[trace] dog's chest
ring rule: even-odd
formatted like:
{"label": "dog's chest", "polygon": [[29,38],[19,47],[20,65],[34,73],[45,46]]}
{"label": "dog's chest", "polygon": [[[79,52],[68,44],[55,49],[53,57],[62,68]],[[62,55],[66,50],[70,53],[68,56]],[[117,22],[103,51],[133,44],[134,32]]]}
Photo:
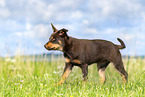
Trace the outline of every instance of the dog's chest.
{"label": "dog's chest", "polygon": [[70,59],[66,57],[65,60],[66,63],[72,63],[77,64],[81,64],[81,61],[78,59]]}

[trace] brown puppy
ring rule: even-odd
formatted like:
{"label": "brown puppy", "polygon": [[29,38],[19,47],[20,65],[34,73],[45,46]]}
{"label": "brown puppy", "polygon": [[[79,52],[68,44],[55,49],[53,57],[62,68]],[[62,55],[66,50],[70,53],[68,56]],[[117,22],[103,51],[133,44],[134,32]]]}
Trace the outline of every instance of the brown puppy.
{"label": "brown puppy", "polygon": [[121,56],[119,49],[121,49],[125,48],[125,44],[124,43],[121,39],[117,38],[121,45],[116,45],[111,42],[104,40],[97,40],[99,39],[93,40],[79,39],[73,38],[67,35],[68,30],[64,29],[58,30],[51,24],[53,29],[53,32],[49,39],[49,43],[48,41],[44,46],[47,50],[59,50],[63,52],[64,53],[65,61],[65,66],[63,74],[61,79],[58,84],[61,84],[65,82],[71,72],[73,67],[75,66],[79,66],[82,70],[83,76],[83,80],[87,80],[88,70],[88,65],[90,65],[93,63],[97,63],[98,71],[100,77],[102,82],[104,83],[106,79],[105,76],[105,70],[109,63],[111,62],[113,63],[115,67],[123,77],[123,81],[126,82],[128,75],[124,68]]}

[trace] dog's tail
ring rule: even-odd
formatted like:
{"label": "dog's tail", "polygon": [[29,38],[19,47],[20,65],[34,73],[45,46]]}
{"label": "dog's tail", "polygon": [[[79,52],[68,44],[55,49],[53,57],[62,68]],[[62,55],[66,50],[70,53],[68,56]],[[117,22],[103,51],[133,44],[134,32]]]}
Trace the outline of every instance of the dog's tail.
{"label": "dog's tail", "polygon": [[126,48],[126,47],[123,41],[119,38],[116,39],[121,43],[121,45],[117,45],[117,46],[119,49],[123,49]]}

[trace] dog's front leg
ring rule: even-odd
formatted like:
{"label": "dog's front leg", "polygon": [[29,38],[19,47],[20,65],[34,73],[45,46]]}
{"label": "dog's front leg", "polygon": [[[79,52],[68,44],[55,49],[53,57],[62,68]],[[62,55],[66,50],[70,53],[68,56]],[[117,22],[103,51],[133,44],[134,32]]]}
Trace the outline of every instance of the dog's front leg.
{"label": "dog's front leg", "polygon": [[62,85],[68,77],[72,70],[73,66],[71,63],[66,63],[62,77],[59,82],[58,85]]}
{"label": "dog's front leg", "polygon": [[88,77],[88,64],[84,64],[79,67],[82,69],[83,78],[83,81],[87,81]]}

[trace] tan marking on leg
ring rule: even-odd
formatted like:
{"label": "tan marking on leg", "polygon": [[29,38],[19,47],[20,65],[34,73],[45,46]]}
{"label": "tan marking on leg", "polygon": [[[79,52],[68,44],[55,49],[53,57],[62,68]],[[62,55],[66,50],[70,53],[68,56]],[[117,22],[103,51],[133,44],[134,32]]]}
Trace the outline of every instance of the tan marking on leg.
{"label": "tan marking on leg", "polygon": [[127,81],[124,75],[122,74],[121,74],[123,78],[123,83],[126,83]]}
{"label": "tan marking on leg", "polygon": [[77,64],[81,64],[80,60],[76,59],[72,61]]}
{"label": "tan marking on leg", "polygon": [[67,69],[62,76],[62,77],[59,82],[58,84],[60,85],[63,84],[68,77],[71,72],[71,70]]}
{"label": "tan marking on leg", "polygon": [[106,80],[105,73],[105,69],[100,69],[99,72],[98,72],[100,77],[101,83],[104,83]]}
{"label": "tan marking on leg", "polygon": [[70,63],[70,59],[69,58],[65,58],[65,62],[68,63]]}

